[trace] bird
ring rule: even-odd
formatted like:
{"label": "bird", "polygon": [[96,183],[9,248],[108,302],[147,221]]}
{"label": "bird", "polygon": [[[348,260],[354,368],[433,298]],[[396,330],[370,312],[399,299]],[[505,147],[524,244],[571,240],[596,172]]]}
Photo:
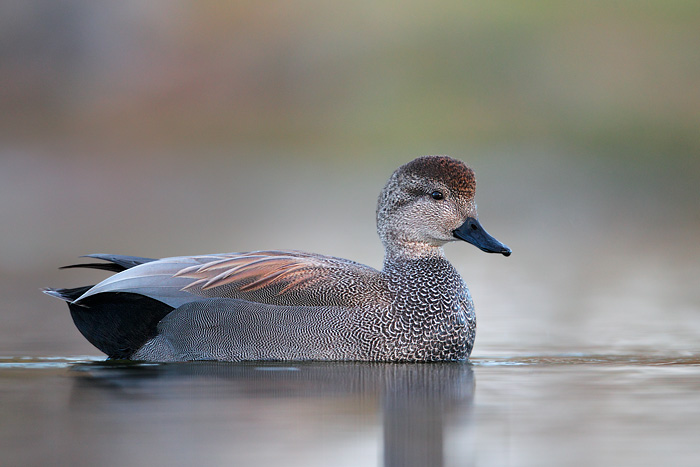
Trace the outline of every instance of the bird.
{"label": "bird", "polygon": [[421,156],[400,166],[391,175],[378,198],[376,213],[377,232],[386,252],[381,271],[348,259],[293,250],[269,250],[172,257],[159,259],[109,254],[93,254],[84,256],[101,261],[69,265],[62,268],[96,268],[116,273],[96,285],[74,288],[45,288],[44,293],[66,301],[75,325],[85,338],[110,359],[162,362],[205,360],[224,361],[341,361],[402,362],[466,361],[471,356],[476,330],[475,308],[468,286],[445,256],[443,245],[455,241],[465,241],[488,253],[511,254],[511,249],[490,235],[479,223],[475,200],[476,180],[474,171],[462,161],[444,155]]}

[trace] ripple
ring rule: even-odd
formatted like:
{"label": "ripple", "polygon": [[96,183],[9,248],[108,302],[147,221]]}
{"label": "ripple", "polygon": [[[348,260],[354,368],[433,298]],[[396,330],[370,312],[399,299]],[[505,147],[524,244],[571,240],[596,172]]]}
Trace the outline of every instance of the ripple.
{"label": "ripple", "polygon": [[49,369],[66,368],[79,363],[91,363],[103,361],[104,357],[88,356],[81,356],[67,357],[63,356],[35,357],[26,357],[28,356],[16,357],[0,356],[0,369]]}
{"label": "ripple", "polygon": [[511,357],[474,357],[469,360],[475,366],[565,366],[585,365],[608,366],[700,366],[700,355],[695,354],[689,355],[669,355],[621,354],[585,354],[573,353],[571,354],[545,355],[530,355]]}

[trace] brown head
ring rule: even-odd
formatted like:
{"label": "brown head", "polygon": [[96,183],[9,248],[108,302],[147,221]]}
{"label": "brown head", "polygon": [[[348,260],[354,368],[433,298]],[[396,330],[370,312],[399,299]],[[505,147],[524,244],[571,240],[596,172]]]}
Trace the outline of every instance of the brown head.
{"label": "brown head", "polygon": [[489,235],[479,224],[475,200],[476,181],[474,171],[462,162],[447,156],[422,156],[400,167],[393,173],[379,196],[377,211],[377,230],[389,256],[419,257],[442,254],[441,248],[445,243],[461,239],[471,243],[485,251],[501,253],[508,257],[510,249]]}

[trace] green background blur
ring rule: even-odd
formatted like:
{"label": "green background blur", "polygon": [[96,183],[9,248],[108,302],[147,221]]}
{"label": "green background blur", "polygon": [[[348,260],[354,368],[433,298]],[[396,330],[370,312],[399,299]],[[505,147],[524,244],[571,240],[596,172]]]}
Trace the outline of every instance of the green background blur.
{"label": "green background blur", "polygon": [[[477,198],[484,227],[515,251],[509,260],[483,254],[465,244],[447,250],[472,289],[480,319],[479,345],[486,350],[549,343],[555,347],[592,343],[572,330],[588,324],[597,329],[602,322],[581,322],[580,315],[605,316],[617,311],[620,324],[646,305],[651,320],[664,321],[669,308],[684,314],[679,330],[697,318],[700,297],[681,293],[698,280],[700,201],[700,1],[659,1],[327,2],[121,1],[7,1],[0,4],[0,271],[4,303],[0,349],[21,352],[92,352],[73,329],[64,306],[38,293],[39,286],[78,286],[95,280],[95,272],[54,271],[83,253],[106,252],[156,257],[269,248],[307,249],[381,266],[382,251],[373,228],[376,196],[394,167],[422,154],[450,154],[475,167],[479,181]],[[516,339],[524,305],[540,323],[529,329],[532,341]],[[631,342],[643,341],[645,328],[627,335]],[[662,296],[646,296],[663,281],[667,283]],[[600,301],[587,301],[589,289],[598,290]]]}

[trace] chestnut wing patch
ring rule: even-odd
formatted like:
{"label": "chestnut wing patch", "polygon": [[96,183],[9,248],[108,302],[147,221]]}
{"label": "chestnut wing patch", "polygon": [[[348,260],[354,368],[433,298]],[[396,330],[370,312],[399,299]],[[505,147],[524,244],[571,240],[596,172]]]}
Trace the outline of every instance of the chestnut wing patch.
{"label": "chestnut wing patch", "polygon": [[182,269],[175,276],[194,280],[182,290],[209,296],[219,296],[215,289],[226,290],[225,295],[231,295],[232,289],[242,294],[275,290],[274,295],[282,295],[291,292],[300,292],[312,287],[331,288],[335,285],[332,281],[338,281],[338,286],[342,286],[343,280],[374,276],[378,271],[355,262],[343,259],[294,251],[256,251],[244,253],[235,253],[219,255],[207,262]]}

